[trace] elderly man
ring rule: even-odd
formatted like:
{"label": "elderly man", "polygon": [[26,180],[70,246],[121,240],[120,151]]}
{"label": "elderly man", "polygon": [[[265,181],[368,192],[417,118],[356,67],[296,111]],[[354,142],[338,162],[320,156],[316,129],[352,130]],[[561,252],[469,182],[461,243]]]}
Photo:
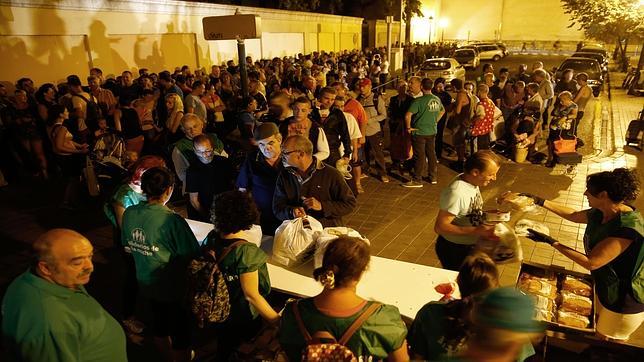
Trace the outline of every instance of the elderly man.
{"label": "elderly man", "polygon": [[226,158],[215,154],[215,146],[212,138],[207,135],[201,134],[193,138],[193,148],[198,162],[192,162],[186,172],[186,191],[189,195],[189,200],[191,205],[197,212],[199,216],[197,219],[204,222],[210,222],[210,212],[214,197],[223,192],[233,190],[234,186],[234,170],[230,161]]}
{"label": "elderly man", "polygon": [[436,242],[436,253],[443,268],[458,271],[463,261],[471,251],[479,238],[496,239],[493,226],[483,224],[483,201],[479,187],[486,186],[495,180],[501,162],[495,154],[487,149],[475,153],[467,159],[464,165],[464,173],[459,175],[441,192],[440,201],[440,209],[435,224],[434,229],[439,236]]}
{"label": "elderly man", "polygon": [[273,203],[273,211],[278,219],[285,220],[310,215],[317,219],[324,227],[337,226],[343,226],[342,217],[352,212],[356,205],[356,200],[352,192],[339,171],[320,162],[313,155],[313,145],[306,137],[298,135],[288,137],[284,143],[282,153],[283,161],[286,168],[281,171],[277,179]]}
{"label": "elderly man", "polygon": [[88,294],[83,286],[89,282],[93,267],[92,261],[93,248],[90,242],[79,233],[66,229],[52,229],[38,238],[33,244],[34,262],[31,268],[19,276],[9,285],[2,304],[2,330],[4,338],[5,355],[9,360],[30,361],[127,361],[125,335],[120,325],[95,299]]}
{"label": "elderly man", "polygon": [[533,79],[535,83],[539,84],[539,88],[538,92],[543,100],[543,108],[541,111],[541,115],[543,120],[542,127],[544,130],[547,125],[548,121],[548,109],[554,97],[554,91],[552,83],[549,78],[549,74],[542,68],[539,68],[534,71],[533,75]]}
{"label": "elderly man", "polygon": [[276,229],[281,223],[274,215],[272,205],[276,182],[279,174],[283,167],[280,161],[282,137],[277,126],[273,123],[265,123],[254,129],[254,137],[258,144],[258,148],[249,153],[241,167],[237,180],[237,186],[240,191],[247,191],[251,192],[253,198],[260,212],[260,224],[263,234],[268,235],[273,235]]}
{"label": "elderly man", "polygon": [[[186,113],[181,120],[181,126],[184,133],[185,137],[176,142],[172,151],[171,157],[174,164],[176,174],[183,183],[183,192],[185,195],[186,179],[186,172],[188,168],[192,163],[197,162],[197,157],[194,152],[193,143],[193,139],[199,135],[203,134],[204,123],[196,114]],[[215,134],[209,133],[208,136],[212,139],[214,154],[225,157],[229,156],[224,150],[224,145]],[[190,203],[188,205],[188,218],[198,218],[199,214],[192,207]]]}

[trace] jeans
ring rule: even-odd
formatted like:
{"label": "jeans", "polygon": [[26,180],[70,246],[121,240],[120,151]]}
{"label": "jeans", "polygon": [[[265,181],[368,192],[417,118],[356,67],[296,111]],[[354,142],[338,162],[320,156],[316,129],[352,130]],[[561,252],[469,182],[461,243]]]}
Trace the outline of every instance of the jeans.
{"label": "jeans", "polygon": [[366,136],[366,141],[364,150],[364,154],[366,163],[365,167],[368,169],[370,166],[371,157],[373,156],[376,164],[377,171],[380,176],[386,175],[386,168],[383,150],[383,146],[382,131],[370,136]]}
{"label": "jeans", "polygon": [[427,136],[421,135],[413,135],[412,140],[412,146],[415,157],[415,179],[420,181],[426,171],[428,160],[429,164],[428,176],[433,181],[437,181],[437,159],[435,151],[435,145],[436,135]]}
{"label": "jeans", "polygon": [[435,146],[435,150],[437,158],[442,158],[443,142],[444,130],[446,125],[447,119],[447,114],[444,114],[438,122],[437,125],[437,130]]}

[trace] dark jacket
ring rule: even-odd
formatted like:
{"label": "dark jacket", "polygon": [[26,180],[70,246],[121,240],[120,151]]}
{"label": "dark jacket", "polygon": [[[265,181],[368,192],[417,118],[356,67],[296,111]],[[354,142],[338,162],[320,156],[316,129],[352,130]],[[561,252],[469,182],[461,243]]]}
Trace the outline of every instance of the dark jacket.
{"label": "dark jacket", "polygon": [[[351,142],[346,119],[343,112],[337,108],[332,108],[327,118],[323,121],[318,109],[314,108],[311,114],[311,119],[322,127],[325,133],[331,154],[331,156],[339,156],[350,157],[352,150]],[[344,155],[339,155],[338,151],[340,144],[344,144]]]}
{"label": "dark jacket", "polygon": [[352,192],[339,171],[322,163],[313,158],[313,162],[306,175],[303,179],[294,168],[290,167],[283,169],[278,176],[273,201],[273,211],[276,217],[281,220],[293,219],[293,209],[297,207],[303,207],[302,197],[314,197],[322,204],[322,211],[307,210],[307,214],[319,221],[324,227],[337,226],[344,226],[342,216],[347,215],[352,212],[356,205],[356,200]]}

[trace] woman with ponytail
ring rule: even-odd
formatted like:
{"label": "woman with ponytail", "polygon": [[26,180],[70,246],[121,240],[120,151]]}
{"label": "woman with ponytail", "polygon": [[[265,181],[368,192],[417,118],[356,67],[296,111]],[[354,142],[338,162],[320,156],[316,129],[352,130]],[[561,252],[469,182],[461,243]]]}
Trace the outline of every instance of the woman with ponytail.
{"label": "woman with ponytail", "polygon": [[360,239],[342,236],[328,244],[323,257],[323,265],[314,271],[314,278],[325,287],[319,295],[287,304],[283,312],[279,340],[291,361],[300,360],[306,344],[305,338],[298,326],[298,321],[294,313],[296,308],[304,327],[312,335],[319,331],[326,331],[339,340],[353,322],[369,309],[371,313],[345,345],[360,360],[372,360],[409,361],[405,337],[407,332],[398,309],[393,306],[381,304],[371,307],[375,302],[365,300],[356,294],[357,285],[370,262],[370,246]]}
{"label": "woman with ponytail", "polygon": [[604,338],[618,340],[627,340],[630,336],[644,321],[644,222],[641,213],[628,203],[636,200],[640,191],[640,183],[636,171],[625,168],[618,168],[612,171],[606,171],[592,174],[587,177],[585,194],[590,208],[578,211],[531,194],[522,194],[534,199],[535,203],[569,221],[586,224],[584,239],[585,252],[579,252],[551,237],[530,229],[529,238],[552,245],[556,250],[591,272],[595,282],[596,309],[599,315],[597,322],[597,333]]}
{"label": "woman with ponytail", "polygon": [[[440,360],[460,354],[463,350],[473,330],[471,315],[475,306],[485,293],[499,286],[498,271],[495,263],[488,255],[482,252],[475,252],[466,257],[459,271],[457,279],[461,299],[444,302],[440,301],[427,303],[417,314],[410,328],[408,339],[413,360]],[[517,358],[519,362],[535,353],[533,348],[526,340],[520,341],[523,345]]]}

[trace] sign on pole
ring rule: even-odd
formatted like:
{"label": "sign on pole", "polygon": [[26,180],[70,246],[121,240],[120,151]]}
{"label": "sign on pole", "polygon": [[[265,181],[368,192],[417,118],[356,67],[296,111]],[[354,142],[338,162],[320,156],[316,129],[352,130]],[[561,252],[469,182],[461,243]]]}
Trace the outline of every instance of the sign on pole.
{"label": "sign on pole", "polygon": [[202,21],[205,40],[227,40],[246,39],[261,38],[261,20],[258,15],[250,14],[240,14],[236,15],[204,17]]}

